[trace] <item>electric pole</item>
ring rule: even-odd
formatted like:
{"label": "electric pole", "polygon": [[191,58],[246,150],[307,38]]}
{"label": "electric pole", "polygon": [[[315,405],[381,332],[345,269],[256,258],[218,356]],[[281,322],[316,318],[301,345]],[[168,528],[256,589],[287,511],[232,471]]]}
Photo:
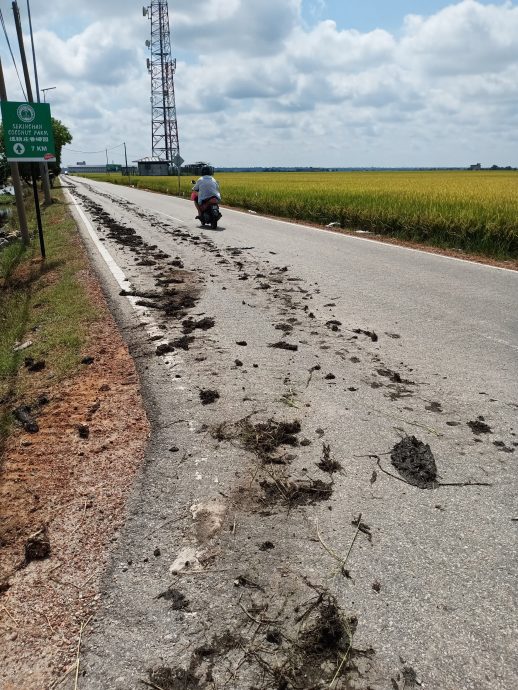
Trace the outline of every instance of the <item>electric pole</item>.
{"label": "electric pole", "polygon": [[167,0],[152,0],[150,6],[143,8],[143,15],[149,17],[151,25],[151,41],[145,41],[150,50],[151,56],[148,60],[148,68],[151,78],[152,136],[152,155],[178,167],[177,162],[180,152],[177,118],[175,100],[174,75],[176,68],[176,60],[172,60],[170,31]]}
{"label": "electric pole", "polygon": [[[27,96],[29,102],[34,102],[31,82],[27,64],[24,42],[19,9],[16,0],[11,3],[12,4],[12,5],[21,58],[26,86]],[[43,162],[40,166],[40,174],[42,179],[45,199],[45,203],[49,205],[52,203],[48,173],[48,168]],[[40,102],[39,91],[38,93],[38,102]]]}
{"label": "electric pole", "polygon": [[[23,192],[17,163],[10,163],[11,175],[15,195],[20,231],[23,243],[26,244],[30,244],[30,239],[23,196]],[[0,100],[5,101],[7,100],[7,96],[2,64],[0,57]]]}

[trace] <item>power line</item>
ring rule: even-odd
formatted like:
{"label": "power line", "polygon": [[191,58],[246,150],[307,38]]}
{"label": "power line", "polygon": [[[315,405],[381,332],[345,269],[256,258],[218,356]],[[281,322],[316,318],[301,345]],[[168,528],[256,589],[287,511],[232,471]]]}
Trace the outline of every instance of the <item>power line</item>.
{"label": "power line", "polygon": [[66,151],[69,152],[79,153],[86,154],[97,154],[104,153],[107,151],[111,151],[121,147],[124,146],[124,142],[120,144],[112,147],[106,148],[106,147],[100,150],[96,151],[85,151],[73,149],[66,147]]}
{"label": "power line", "polygon": [[13,62],[18,78],[19,83],[23,93],[25,99],[27,102],[27,96],[22,83],[21,80],[16,63],[9,39],[7,32],[5,23],[1,9],[0,10],[0,19],[6,40]]}

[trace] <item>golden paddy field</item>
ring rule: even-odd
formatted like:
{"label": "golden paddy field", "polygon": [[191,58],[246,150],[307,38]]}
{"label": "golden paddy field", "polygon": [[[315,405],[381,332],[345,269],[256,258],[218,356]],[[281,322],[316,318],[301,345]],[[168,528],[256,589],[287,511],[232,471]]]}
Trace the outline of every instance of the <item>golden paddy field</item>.
{"label": "golden paddy field", "polygon": [[[338,222],[342,228],[367,230],[378,234],[501,258],[518,259],[518,171],[492,171],[368,172],[312,173],[230,173],[214,174],[221,186],[223,204],[285,218],[325,225]],[[88,176],[118,184],[128,184],[169,194],[178,194],[178,182],[176,177],[126,177],[118,174]],[[190,195],[190,177],[181,177],[181,196]]]}

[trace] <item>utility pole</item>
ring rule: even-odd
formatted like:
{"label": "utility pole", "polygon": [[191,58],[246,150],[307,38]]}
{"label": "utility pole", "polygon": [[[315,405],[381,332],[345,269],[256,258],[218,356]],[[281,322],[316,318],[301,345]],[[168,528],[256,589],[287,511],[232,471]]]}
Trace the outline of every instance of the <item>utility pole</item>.
{"label": "utility pole", "polygon": [[[23,192],[17,163],[10,163],[11,175],[13,185],[15,192],[15,196],[21,236],[24,244],[30,244],[30,238],[28,230],[26,214],[23,196]],[[7,96],[2,64],[0,57],[0,100],[7,100]]]}
{"label": "utility pole", "polygon": [[[24,42],[19,9],[16,0],[12,2],[12,6],[15,22],[22,64],[26,86],[27,96],[29,102],[34,102],[31,82],[27,64]],[[49,205],[52,204],[52,199],[50,189],[50,184],[48,174],[48,167],[43,162],[40,166],[40,174],[42,178],[45,199],[45,203]],[[38,93],[38,102],[40,102],[39,91]]]}
{"label": "utility pole", "polygon": [[126,172],[126,176],[129,176],[128,162],[127,158],[127,154],[126,143],[124,142],[123,141],[124,145],[125,158]]}

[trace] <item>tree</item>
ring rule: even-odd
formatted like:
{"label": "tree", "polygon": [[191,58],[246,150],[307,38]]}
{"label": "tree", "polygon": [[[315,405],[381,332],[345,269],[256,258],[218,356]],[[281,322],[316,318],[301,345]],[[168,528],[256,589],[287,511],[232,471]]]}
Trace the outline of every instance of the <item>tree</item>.
{"label": "tree", "polygon": [[73,138],[68,128],[59,120],[55,118],[52,118],[52,126],[56,151],[56,161],[53,165],[58,175],[61,171],[61,157],[62,147],[72,142]]}
{"label": "tree", "polygon": [[[51,117],[55,148],[56,161],[49,164],[49,169],[57,175],[61,172],[61,155],[63,146],[72,142],[73,138],[68,128],[58,119]],[[6,160],[5,151],[5,147],[3,135],[3,124],[0,124],[0,177],[4,174],[8,175],[9,166]],[[31,176],[31,165],[27,163],[21,163],[19,166],[20,174],[24,179],[29,180]]]}

